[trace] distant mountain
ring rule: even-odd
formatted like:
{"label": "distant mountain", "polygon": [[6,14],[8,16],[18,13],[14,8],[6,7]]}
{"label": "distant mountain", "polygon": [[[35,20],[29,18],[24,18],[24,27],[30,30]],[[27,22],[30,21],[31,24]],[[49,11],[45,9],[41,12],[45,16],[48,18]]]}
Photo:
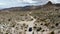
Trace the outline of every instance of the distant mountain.
{"label": "distant mountain", "polygon": [[48,10],[55,8],[53,7],[58,7],[58,5],[60,9],[60,4],[53,4],[50,2],[49,1],[46,5],[42,5],[36,6],[31,6],[19,7],[15,7],[7,8],[0,10],[1,11],[6,11],[4,10],[13,11],[25,11],[36,10],[41,9],[41,8],[45,10],[47,9]]}
{"label": "distant mountain", "polygon": [[5,10],[14,11],[25,11],[36,10],[41,8],[41,6],[26,6],[24,7],[15,7],[7,8],[0,10],[1,11]]}

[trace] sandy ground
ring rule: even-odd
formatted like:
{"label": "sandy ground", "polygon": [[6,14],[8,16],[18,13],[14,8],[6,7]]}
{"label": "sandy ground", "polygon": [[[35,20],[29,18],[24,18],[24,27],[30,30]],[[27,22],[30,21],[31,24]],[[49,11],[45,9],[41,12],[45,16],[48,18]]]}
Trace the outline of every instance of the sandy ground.
{"label": "sandy ground", "polygon": [[[60,34],[60,9],[56,9],[56,8],[53,9],[52,7],[52,10],[50,6],[50,9],[43,8],[38,10],[26,11],[14,11],[16,12],[12,11],[9,11],[7,10],[0,12],[0,34]],[[29,28],[32,28],[31,32],[30,30],[29,32]]]}

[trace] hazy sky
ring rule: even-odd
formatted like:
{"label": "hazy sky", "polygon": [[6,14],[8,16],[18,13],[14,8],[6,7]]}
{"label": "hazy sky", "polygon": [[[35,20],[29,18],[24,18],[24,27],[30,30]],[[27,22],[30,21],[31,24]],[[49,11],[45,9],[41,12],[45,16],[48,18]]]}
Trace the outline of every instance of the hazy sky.
{"label": "hazy sky", "polygon": [[55,4],[58,3],[60,3],[60,0],[48,0]]}
{"label": "hazy sky", "polygon": [[32,5],[41,5],[45,4],[49,1],[53,2],[53,3],[57,2],[56,3],[60,2],[60,0],[59,1],[57,0],[0,0],[0,8],[5,8],[14,7],[18,6],[16,7],[21,6]]}

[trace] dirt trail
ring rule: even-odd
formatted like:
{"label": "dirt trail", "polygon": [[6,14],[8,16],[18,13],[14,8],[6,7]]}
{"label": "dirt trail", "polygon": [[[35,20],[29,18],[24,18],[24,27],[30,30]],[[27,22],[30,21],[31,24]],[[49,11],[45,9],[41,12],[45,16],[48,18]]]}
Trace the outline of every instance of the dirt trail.
{"label": "dirt trail", "polygon": [[[36,20],[34,17],[28,14],[26,15],[32,19],[34,20],[30,21],[25,21],[27,20],[18,22],[16,20],[16,23],[23,24],[24,24],[24,23],[28,25],[28,30],[29,28],[34,26],[34,23]],[[33,30],[32,32],[27,31],[26,34],[32,34]]]}

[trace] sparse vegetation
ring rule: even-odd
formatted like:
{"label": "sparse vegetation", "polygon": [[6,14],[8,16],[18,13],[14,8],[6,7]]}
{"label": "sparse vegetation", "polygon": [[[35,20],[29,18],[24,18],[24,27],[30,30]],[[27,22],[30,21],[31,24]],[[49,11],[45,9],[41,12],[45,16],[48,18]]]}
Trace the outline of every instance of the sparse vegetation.
{"label": "sparse vegetation", "polygon": [[[23,33],[23,34],[26,34],[26,33],[28,30],[27,30],[29,25],[26,25],[28,21],[29,23],[31,23],[31,21],[33,21],[35,19],[37,20],[34,22],[34,24],[36,26],[32,27],[33,29],[32,30],[37,31],[37,34],[38,34],[38,32],[52,31],[52,30],[55,31],[55,29],[60,29],[60,9],[55,9],[56,8],[52,9],[53,7],[50,7],[50,10],[48,8],[44,7],[40,9],[37,9],[37,10],[30,10],[30,11],[16,11],[14,12],[14,10],[11,11],[11,12],[8,10],[8,12],[4,12],[7,10],[4,11],[4,10],[2,12],[0,12],[0,31],[2,31],[0,32],[1,33],[1,32],[5,34],[8,34],[11,33],[11,34],[22,34]],[[34,19],[31,18],[30,16],[28,16],[28,14],[34,17]],[[51,32],[51,34],[54,34],[55,32]],[[21,24],[23,23],[26,22],[25,24]],[[29,14],[31,12],[31,14]],[[8,31],[8,33],[6,31]],[[16,21],[18,21],[16,22]],[[21,23],[21,22],[23,22]],[[25,31],[23,32],[23,31]],[[34,32],[33,33],[34,34]],[[48,10],[47,10],[48,9]],[[55,10],[54,9],[55,9]]]}

